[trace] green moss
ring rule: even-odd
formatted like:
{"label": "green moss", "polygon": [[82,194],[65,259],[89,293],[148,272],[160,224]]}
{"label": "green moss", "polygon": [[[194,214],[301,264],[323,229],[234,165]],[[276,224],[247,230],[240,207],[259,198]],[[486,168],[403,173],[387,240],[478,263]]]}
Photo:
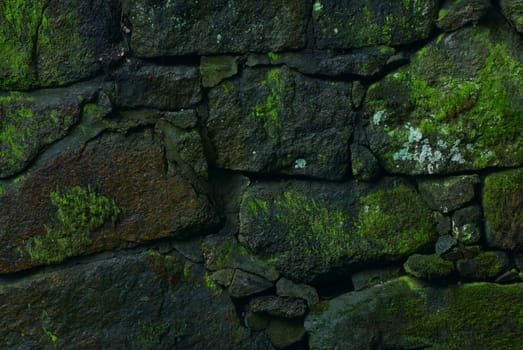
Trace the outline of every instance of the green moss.
{"label": "green moss", "polygon": [[253,198],[249,200],[247,204],[248,208],[251,213],[257,214],[259,210],[263,211],[263,212],[267,213],[268,209],[268,205],[266,201],[257,198]]}
{"label": "green moss", "polygon": [[438,254],[426,255],[415,254],[410,256],[403,266],[406,272],[416,277],[421,278],[426,278],[428,279],[446,277],[454,271],[454,264],[450,261],[444,260]]}
{"label": "green moss", "polygon": [[[506,44],[490,42],[488,29],[478,29],[476,36],[472,38],[472,47],[481,46],[483,50],[487,50],[483,64],[474,76],[459,73],[460,71],[437,44],[426,47],[419,51],[412,65],[386,77],[384,81],[370,87],[368,96],[379,96],[381,91],[394,91],[394,101],[385,95],[384,99],[377,98],[366,105],[370,115],[388,115],[387,129],[380,125],[376,125],[386,131],[391,142],[384,145],[380,151],[389,162],[409,162],[416,172],[437,173],[448,167],[455,169],[470,168],[478,169],[488,166],[510,164],[523,158],[523,125],[521,121],[522,105],[515,91],[523,90],[523,64],[514,58]],[[431,72],[425,67],[433,67]],[[472,55],[475,51],[466,54]]]}
{"label": "green moss", "polygon": [[355,225],[362,245],[372,254],[377,253],[392,257],[399,257],[408,255],[426,246],[434,241],[437,235],[435,231],[432,213],[428,208],[418,193],[411,187],[404,184],[398,184],[390,188],[374,192],[360,199],[361,208]]}
{"label": "green moss", "polygon": [[18,0],[0,1],[0,89],[6,90],[17,89],[24,90],[33,87],[36,83],[36,72],[34,58],[34,53],[36,49],[37,32],[42,18],[43,10],[45,1],[41,0],[30,1]]}
{"label": "green moss", "polygon": [[44,327],[42,328],[44,332],[49,338],[53,344],[57,342],[58,340],[58,336],[48,329]]}
{"label": "green moss", "polygon": [[110,222],[114,225],[123,209],[118,206],[115,201],[97,193],[89,186],[85,188],[76,186],[65,192],[55,191],[51,192],[50,197],[52,203],[57,209],[56,215],[57,223],[44,225],[47,235],[34,237],[26,242],[26,249],[31,258],[36,261],[46,263],[54,263],[62,261],[68,257],[84,253],[91,243],[90,234],[102,227],[105,223]]}
{"label": "green moss", "polygon": [[[131,336],[131,339],[134,344],[138,345],[139,348],[144,350],[153,349],[157,349],[161,342],[161,338],[168,333],[171,328],[171,323],[167,322],[157,322],[149,321],[141,323],[138,331]],[[181,328],[178,332],[185,333],[185,327],[183,327],[183,331]],[[178,335],[179,338],[182,335]]]}
{"label": "green moss", "polygon": [[269,51],[268,56],[271,61],[278,61],[280,59],[280,55],[276,53],[272,52],[270,52]]}
{"label": "green moss", "polygon": [[262,81],[261,85],[269,89],[269,93],[264,102],[255,105],[250,112],[250,117],[261,121],[263,127],[271,138],[274,139],[278,138],[281,130],[281,122],[279,118],[279,114],[283,108],[282,97],[285,88],[283,80],[281,76],[281,68],[273,68],[267,72],[266,80]]}
{"label": "green moss", "polygon": [[316,200],[296,191],[287,191],[274,201],[277,221],[287,227],[286,241],[291,251],[308,256],[315,256],[320,258],[323,263],[328,264],[336,261],[341,257],[347,254],[348,249],[350,246],[350,235],[347,230],[348,214],[338,209],[329,209],[330,205],[322,200]]}
{"label": "green moss", "polygon": [[487,221],[488,230],[492,232],[497,242],[504,245],[509,248],[513,248],[514,241],[523,231],[523,169],[515,169],[492,174],[486,177],[482,200],[485,217]]}

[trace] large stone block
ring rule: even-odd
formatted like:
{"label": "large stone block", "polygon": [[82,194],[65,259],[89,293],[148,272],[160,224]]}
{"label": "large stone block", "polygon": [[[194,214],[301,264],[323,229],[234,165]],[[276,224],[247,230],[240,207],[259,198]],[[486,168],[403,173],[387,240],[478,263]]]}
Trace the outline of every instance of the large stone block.
{"label": "large stone block", "polygon": [[481,169],[498,166],[515,166],[523,164],[523,125],[521,121],[523,102],[519,93],[523,88],[523,44],[517,34],[502,21],[496,19],[482,26],[465,28],[450,34],[443,34],[415,54],[410,65],[396,71],[370,87],[364,109],[370,125],[368,131],[371,148],[388,172],[410,174],[429,174]]}
{"label": "large stone block", "polygon": [[131,46],[134,53],[141,57],[169,56],[203,54],[242,53],[250,51],[259,52],[279,51],[287,49],[299,49],[305,45],[305,32],[310,4],[300,0],[279,0],[268,2],[238,0],[186,1],[177,0],[173,1],[167,0],[156,1],[144,0],[123,0],[123,10],[132,26],[131,39]]}
{"label": "large stone block", "polygon": [[257,172],[295,174],[331,179],[341,179],[347,173],[349,160],[348,144],[352,134],[355,115],[351,110],[351,83],[318,80],[306,77],[284,66],[276,68],[246,69],[240,78],[224,82],[211,90],[209,94],[210,115],[207,122],[208,135],[216,154],[216,165],[222,168]]}
{"label": "large stone block", "polygon": [[433,215],[414,188],[401,180],[387,179],[376,185],[352,182],[340,184],[296,181],[258,183],[249,187],[244,195],[240,211],[240,241],[256,255],[274,264],[282,275],[295,281],[308,282],[323,274],[340,267],[350,267],[360,263],[400,260],[417,251],[428,247],[435,243],[437,236]]}
{"label": "large stone block", "polygon": [[432,288],[408,277],[401,278],[358,292],[347,293],[328,301],[321,302],[315,306],[305,321],[305,327],[308,331],[310,348],[319,350],[336,349],[356,350],[367,349],[417,349],[424,348],[457,350],[462,349],[520,349],[523,345],[523,324],[519,313],[523,305],[522,284],[504,285],[485,283],[472,283],[454,287]]}
{"label": "large stone block", "polygon": [[21,182],[0,196],[0,238],[4,243],[0,249],[0,272],[5,273],[17,271],[44,264],[61,262],[68,257],[113,249],[131,242],[142,242],[172,236],[181,237],[204,233],[215,227],[218,221],[215,213],[206,196],[195,191],[190,181],[179,175],[171,175],[167,170],[164,153],[150,130],[143,133],[132,134],[127,137],[111,133],[90,142],[84,147],[70,151],[65,151],[31,173]]}
{"label": "large stone block", "polygon": [[403,45],[427,38],[430,34],[437,10],[436,1],[432,0],[427,1],[419,0],[398,1],[390,0],[385,1],[379,0],[353,1],[333,0],[316,0],[313,5],[312,14],[312,24],[314,29],[315,47],[323,49],[343,49],[381,45]]}

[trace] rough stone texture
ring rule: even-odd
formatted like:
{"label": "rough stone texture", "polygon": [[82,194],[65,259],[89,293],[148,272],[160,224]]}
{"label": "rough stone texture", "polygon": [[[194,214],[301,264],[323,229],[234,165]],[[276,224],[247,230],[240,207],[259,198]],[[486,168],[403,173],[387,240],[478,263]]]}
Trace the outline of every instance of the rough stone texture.
{"label": "rough stone texture", "polygon": [[[41,168],[34,171],[15,187],[0,196],[0,238],[4,243],[1,248],[0,271],[4,273],[17,271],[41,264],[46,261],[56,262],[73,255],[113,249],[126,242],[141,242],[166,237],[185,237],[206,232],[216,226],[218,222],[216,215],[206,196],[195,192],[190,182],[179,176],[168,176],[162,150],[150,131],[126,136],[111,134],[90,143],[86,147],[63,153]],[[56,207],[51,201],[50,194],[54,191],[64,193],[75,187],[90,189],[115,201],[123,211],[114,226],[107,223],[87,234],[91,242],[74,251],[53,252],[59,257],[48,256],[42,261],[31,258],[31,250],[37,237],[44,240],[49,231],[43,225],[54,226],[61,224]],[[74,242],[78,237],[72,236],[63,240]],[[74,223],[82,218],[78,216],[69,219]]]}
{"label": "rough stone texture", "polygon": [[454,31],[468,24],[472,24],[477,25],[478,21],[491,9],[491,4],[489,0],[447,0],[439,11],[437,22],[436,21],[437,27],[447,32]]}
{"label": "rough stone texture", "polygon": [[486,283],[473,283],[450,287],[436,289],[420,284],[413,278],[403,277],[363,291],[344,294],[334,299],[317,304],[306,319],[305,327],[308,332],[310,348],[318,350],[343,349],[349,350],[372,349],[411,349],[422,348],[445,349],[490,349],[499,348],[516,349],[523,346],[523,325],[519,316],[523,303],[522,284],[502,285]]}
{"label": "rough stone texture", "polygon": [[454,264],[450,261],[442,259],[438,254],[429,255],[413,254],[407,260],[403,266],[406,272],[415,277],[426,279],[432,279],[443,278],[451,274],[454,270]]}
{"label": "rough stone texture", "polygon": [[523,101],[518,93],[523,87],[523,82],[520,78],[523,72],[523,42],[501,19],[493,18],[489,26],[468,27],[450,34],[444,34],[428,44],[413,56],[411,64],[394,72],[369,88],[364,112],[369,119],[368,135],[371,148],[388,172],[410,174],[429,174],[480,169],[497,166],[516,166],[523,163],[523,124],[519,122],[523,108]]}
{"label": "rough stone texture", "polygon": [[147,107],[165,110],[174,110],[192,107],[201,100],[200,76],[196,67],[188,66],[170,66],[142,65],[135,68],[123,69],[117,73],[116,79],[117,87],[117,92],[116,103],[122,107]]}
{"label": "rough stone texture", "polygon": [[330,179],[340,179],[346,174],[348,166],[348,143],[353,131],[354,114],[351,110],[350,99],[351,83],[327,81],[308,78],[284,66],[280,68],[246,69],[238,79],[225,82],[212,89],[209,94],[210,115],[207,122],[208,136],[216,152],[216,166],[227,169],[312,176]]}
{"label": "rough stone texture", "polygon": [[350,148],[351,154],[352,174],[358,179],[364,181],[372,181],[377,179],[380,175],[380,171],[379,162],[368,148],[364,146],[356,144],[352,144]]}
{"label": "rough stone texture", "polygon": [[250,55],[251,62],[250,66],[254,66],[258,64],[284,64],[302,73],[310,75],[320,75],[336,77],[341,76],[354,76],[371,77],[380,73],[388,66],[393,56],[396,52],[394,48],[384,46],[355,49],[350,54],[336,54],[330,51],[320,51],[300,53],[270,53],[266,56]]}
{"label": "rough stone texture", "polygon": [[437,210],[446,213],[453,211],[461,207],[466,203],[472,200],[475,194],[474,186],[480,182],[479,176],[475,175],[464,175],[462,176],[457,176],[440,179],[422,179],[418,180],[418,187],[420,192],[423,196],[427,203],[433,210]]}
{"label": "rough stone texture", "polygon": [[508,269],[509,265],[509,257],[505,252],[499,251],[494,252],[481,252],[473,258],[464,260],[458,260],[456,263],[457,270],[462,277],[478,280],[483,280],[495,278]]}
{"label": "rough stone texture", "polygon": [[326,49],[342,49],[381,45],[403,45],[427,38],[430,34],[433,21],[436,15],[436,1],[432,0],[422,1],[390,1],[370,0],[354,2],[348,2],[340,0],[318,0],[314,3],[312,13],[315,43],[315,48]]}
{"label": "rough stone texture", "polygon": [[240,211],[240,239],[254,254],[274,262],[282,275],[295,281],[308,282],[333,268],[343,265],[382,260],[397,260],[435,243],[437,235],[432,214],[416,191],[409,184],[397,179],[388,179],[375,186],[352,182],[337,184],[332,183],[293,181],[260,183],[250,186],[244,195]]}
{"label": "rough stone texture", "polygon": [[72,0],[63,1],[53,0],[47,1],[37,0],[32,2],[16,1],[1,2],[0,11],[0,89],[26,90],[34,87],[64,85],[90,77],[100,70],[102,64],[109,64],[118,59],[116,46],[120,39],[118,24],[115,20],[118,16],[117,1],[92,0],[88,1]]}
{"label": "rough stone texture", "polygon": [[438,238],[438,239],[435,246],[435,250],[436,254],[440,254],[441,255],[448,252],[458,244],[456,243],[458,243],[456,238],[450,235],[443,235]]}
{"label": "rough stone texture", "polygon": [[232,76],[236,75],[238,71],[237,58],[232,56],[219,56],[213,57],[205,56],[201,58],[200,68],[200,72],[202,77],[202,87],[212,87],[218,84],[223,80]]}
{"label": "rough stone texture", "polygon": [[238,298],[243,297],[262,292],[274,286],[270,281],[269,281],[259,276],[239,270],[236,270],[228,290],[231,296]]}
{"label": "rough stone texture", "polygon": [[483,197],[482,201],[486,223],[486,235],[488,243],[492,246],[507,249],[521,249],[523,246],[523,168],[510,170],[493,174],[486,177],[483,189]]}
{"label": "rough stone texture", "polygon": [[518,0],[500,0],[499,5],[500,3],[501,10],[505,17],[509,19],[509,20],[518,32],[523,33],[523,3]]}
{"label": "rough stone texture", "polygon": [[300,341],[305,335],[305,330],[303,326],[303,322],[300,320],[290,320],[284,319],[274,318],[270,320],[265,332],[275,347],[280,349],[285,348],[291,345]]}
{"label": "rough stone texture", "polygon": [[264,52],[303,48],[305,41],[305,32],[309,8],[308,3],[300,0],[279,0],[266,3],[249,0],[222,0],[199,2],[194,0],[188,1],[177,0],[173,1],[163,0],[152,2],[145,0],[132,1],[124,0],[122,3],[124,12],[132,25],[131,46],[134,53],[141,57],[171,56],[199,54],[242,53],[252,51]]}
{"label": "rough stone texture", "polygon": [[254,312],[261,313],[266,313],[273,316],[288,318],[294,318],[304,316],[307,310],[306,304],[304,300],[295,298],[285,298],[274,296],[262,296],[251,299],[249,305],[249,309]]}
{"label": "rough stone texture", "polygon": [[22,93],[12,92],[8,94],[0,94],[0,178],[5,178],[16,174],[24,169],[38,154],[42,149],[68,134],[73,126],[80,120],[83,102],[91,99],[100,88],[99,84],[93,83],[91,84],[81,84],[68,88],[48,90],[41,90],[31,93]]}
{"label": "rough stone texture", "polygon": [[289,280],[285,278],[281,278],[276,284],[276,291],[279,296],[286,297],[293,297],[302,299],[306,301],[309,307],[315,304],[319,301],[319,297],[317,292],[315,288],[304,284],[296,284]]}
{"label": "rough stone texture", "polygon": [[262,339],[249,338],[249,331],[241,326],[236,317],[234,307],[225,293],[206,285],[204,268],[182,259],[179,255],[163,255],[153,251],[134,255],[120,255],[102,260],[78,265],[47,273],[27,277],[15,283],[3,282],[0,292],[3,303],[0,313],[0,347],[23,349],[35,348],[50,349],[57,348],[70,349],[80,347],[84,349],[117,348],[138,349],[206,348],[229,349],[271,349],[270,344]]}
{"label": "rough stone texture", "polygon": [[452,232],[459,242],[466,244],[477,244],[481,238],[481,207],[474,205],[456,211],[452,217]]}

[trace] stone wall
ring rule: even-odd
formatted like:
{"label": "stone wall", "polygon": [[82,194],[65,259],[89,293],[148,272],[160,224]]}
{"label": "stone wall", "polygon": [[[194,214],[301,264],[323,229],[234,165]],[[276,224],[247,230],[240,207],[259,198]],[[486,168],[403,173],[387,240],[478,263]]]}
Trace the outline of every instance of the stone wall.
{"label": "stone wall", "polygon": [[0,349],[523,349],[523,9],[521,0],[394,1],[290,0],[173,0],[8,0],[0,4]]}

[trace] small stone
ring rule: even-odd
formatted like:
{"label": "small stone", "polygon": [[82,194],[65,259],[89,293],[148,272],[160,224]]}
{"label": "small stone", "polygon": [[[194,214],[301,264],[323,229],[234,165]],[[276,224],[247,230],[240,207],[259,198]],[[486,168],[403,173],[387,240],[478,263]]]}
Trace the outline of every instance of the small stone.
{"label": "small stone", "polygon": [[273,285],[271,282],[259,276],[245,272],[241,270],[236,270],[233,278],[231,283],[229,287],[229,291],[231,296],[236,298],[248,296],[253,294],[261,292],[272,287]]}
{"label": "small stone", "polygon": [[474,244],[478,242],[481,238],[481,230],[480,226],[481,222],[481,208],[476,205],[457,210],[452,217],[452,232],[454,236],[459,241],[464,244]]}
{"label": "small stone", "polygon": [[276,291],[279,296],[286,297],[293,297],[300,298],[306,301],[309,307],[319,302],[319,297],[317,292],[315,288],[311,286],[304,284],[297,284],[287,279],[282,277],[276,284]]}
{"label": "small stone", "polygon": [[451,0],[445,2],[439,13],[438,18],[436,23],[437,27],[447,32],[454,31],[466,25],[471,23],[475,24],[490,10],[491,6],[490,1],[486,0]]}
{"label": "small stone", "polygon": [[223,269],[212,273],[210,277],[216,283],[224,287],[228,287],[231,283],[234,275],[234,270],[232,269]]}
{"label": "small stone", "polygon": [[442,259],[439,255],[435,254],[431,255],[426,255],[414,254],[408,258],[404,265],[405,271],[415,277],[429,279],[440,278],[445,277],[451,274],[454,270],[454,264],[450,261]]}
{"label": "small stone", "polygon": [[270,321],[270,322],[265,332],[275,347],[281,349],[289,346],[301,340],[305,334],[305,331],[302,320],[291,320],[275,318]]}
{"label": "small stone", "polygon": [[350,146],[351,151],[352,171],[355,177],[360,180],[365,181],[372,181],[378,178],[380,174],[379,162],[369,149],[364,146],[356,144]]}
{"label": "small stone", "polygon": [[523,253],[516,253],[514,256],[515,265],[519,271],[523,271]]}
{"label": "small stone", "polygon": [[215,86],[225,79],[233,76],[238,73],[237,58],[233,56],[215,56],[211,57],[207,56],[202,56],[200,66],[200,71],[202,78],[202,83],[203,87],[211,87]]}
{"label": "small stone", "polygon": [[379,284],[383,283],[387,281],[398,277],[404,274],[401,267],[387,267],[389,268],[375,269],[365,270],[357,272],[352,275],[352,282],[354,290],[358,291]]}
{"label": "small stone", "polygon": [[466,203],[473,199],[475,194],[474,187],[475,184],[479,183],[479,175],[465,175],[463,176],[457,176],[440,179],[420,179],[418,182],[418,186],[420,191],[428,205],[434,210],[438,210],[445,214],[461,207]]}
{"label": "small stone", "polygon": [[293,318],[302,316],[306,313],[307,309],[304,299],[271,296],[263,296],[252,299],[249,304],[249,307],[251,311],[259,313],[266,313],[273,316],[288,318]]}
{"label": "small stone", "polygon": [[505,252],[499,251],[490,251],[486,252],[480,252],[475,258],[458,260],[456,266],[459,273],[462,277],[478,280],[492,279],[499,275],[509,267],[509,257]]}
{"label": "small stone", "polygon": [[357,109],[360,108],[364,98],[366,91],[366,89],[364,85],[359,81],[354,81],[352,87],[352,98],[351,100],[353,108]]}
{"label": "small stone", "polygon": [[435,248],[435,253],[441,255],[447,253],[454,247],[457,245],[457,239],[449,235],[444,235],[439,237],[436,243]]}

